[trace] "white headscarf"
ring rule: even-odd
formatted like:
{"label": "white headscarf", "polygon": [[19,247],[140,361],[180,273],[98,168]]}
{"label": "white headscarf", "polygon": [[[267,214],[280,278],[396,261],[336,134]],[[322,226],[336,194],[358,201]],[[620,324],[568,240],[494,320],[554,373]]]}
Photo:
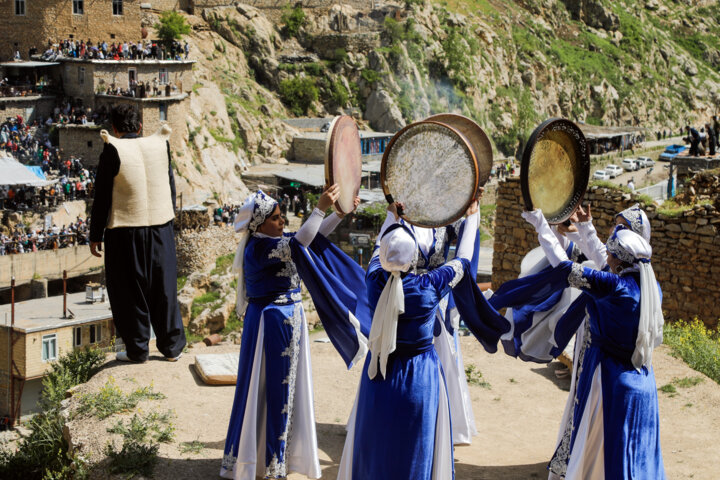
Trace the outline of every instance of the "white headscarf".
{"label": "white headscarf", "polygon": [[238,274],[236,302],[236,311],[239,317],[244,315],[248,302],[245,288],[244,273],[244,252],[250,235],[271,215],[278,203],[259,189],[257,192],[248,196],[234,219],[234,225],[235,231],[240,233],[240,238],[233,262],[233,271]]}
{"label": "white headscarf", "polygon": [[626,220],[631,230],[637,234],[643,237],[644,240],[649,243],[651,236],[651,227],[650,222],[645,212],[641,209],[639,204],[636,204],[631,207],[617,214],[616,217],[619,216]]}
{"label": "white headscarf", "polygon": [[652,355],[654,348],[662,344],[664,319],[662,311],[659,289],[651,263],[652,249],[648,242],[641,236],[621,226],[617,226],[607,243],[608,251],[619,259],[636,267],[640,274],[640,317],[635,349],[632,355],[633,366],[638,370],[643,366],[650,367],[652,362]]}
{"label": "white headscarf", "polygon": [[414,237],[408,228],[400,224],[393,224],[385,233],[381,241],[379,249],[379,257],[382,267],[391,274],[381,294],[373,316],[368,345],[370,350],[371,359],[368,369],[369,378],[373,379],[377,374],[379,362],[380,373],[385,377],[388,357],[396,348],[398,316],[405,312],[403,284],[401,273],[413,269],[417,261],[418,246]]}

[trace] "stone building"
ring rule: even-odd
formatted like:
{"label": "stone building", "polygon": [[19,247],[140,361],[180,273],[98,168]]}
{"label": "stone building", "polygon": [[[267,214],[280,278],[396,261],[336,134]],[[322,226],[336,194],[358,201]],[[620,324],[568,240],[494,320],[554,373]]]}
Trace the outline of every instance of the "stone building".
{"label": "stone building", "polygon": [[0,43],[0,58],[9,60],[17,50],[23,59],[27,59],[29,49],[35,47],[41,51],[51,42],[55,43],[65,39],[86,40],[90,39],[96,42],[105,40],[109,43],[115,41],[137,41],[142,37],[141,28],[141,8],[146,2],[138,0],[3,0],[0,3],[0,29],[3,33]]}
{"label": "stone building", "polygon": [[[643,207],[651,222],[652,233],[651,244],[653,251],[653,268],[663,291],[663,310],[667,321],[682,319],[689,320],[697,317],[712,327],[716,327],[720,318],[720,284],[716,281],[720,273],[720,257],[716,254],[720,246],[720,204],[717,199],[720,194],[720,183],[716,176],[712,183],[713,194],[706,193],[707,199],[686,210],[671,214],[664,213],[654,205],[648,204]],[[519,214],[523,204],[519,178],[510,178],[500,183],[497,194],[497,204],[492,276],[492,289],[497,289],[501,284],[518,277],[521,262],[525,254],[538,245],[537,236],[532,227]],[[593,220],[601,240],[605,240],[614,221],[615,214],[637,203],[644,203],[637,195],[605,187],[591,186],[585,194],[584,204],[591,204]]]}
{"label": "stone building", "polygon": [[82,163],[85,167],[93,167],[97,166],[100,155],[103,149],[103,142],[100,136],[101,125],[81,125],[69,124],[58,127],[59,139],[59,147],[63,154],[72,155],[81,159]]}
{"label": "stone building", "polygon": [[76,348],[80,348],[90,345],[107,346],[114,335],[114,328],[108,302],[88,303],[84,301],[85,293],[68,295],[67,306],[74,316],[63,317],[63,297],[52,297],[15,303],[15,325],[11,325],[10,305],[0,305],[0,315],[7,320],[0,324],[0,416],[20,416],[37,411],[37,403],[42,385],[42,379],[50,369],[53,361]]}
{"label": "stone building", "polygon": [[0,121],[20,115],[27,121],[31,122],[38,117],[47,117],[52,111],[56,102],[56,96],[59,91],[58,87],[60,82],[57,70],[57,63],[49,62],[22,61],[0,63],[0,78],[7,79],[7,83],[0,88]]}

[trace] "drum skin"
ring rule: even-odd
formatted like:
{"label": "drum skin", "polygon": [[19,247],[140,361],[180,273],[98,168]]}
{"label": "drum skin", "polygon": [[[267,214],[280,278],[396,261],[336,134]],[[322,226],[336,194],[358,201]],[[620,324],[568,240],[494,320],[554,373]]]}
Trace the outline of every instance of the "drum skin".
{"label": "drum skin", "polygon": [[443,113],[430,116],[424,120],[429,121],[434,121],[448,125],[462,133],[474,151],[479,173],[479,185],[483,187],[489,178],[493,163],[492,145],[488,137],[484,131],[476,122],[469,118],[460,115],[448,113]]}
{"label": "drum skin", "polygon": [[473,150],[465,136],[451,126],[438,122],[425,120],[408,125],[397,133],[391,140],[383,156],[381,167],[381,179],[383,190],[389,202],[401,202],[404,206],[402,216],[407,222],[419,226],[431,228],[447,225],[462,217],[469,206],[476,196],[479,179],[478,169]]}
{"label": "drum skin", "polygon": [[566,119],[552,118],[539,125],[532,134],[523,153],[520,178],[523,198],[526,210],[541,209],[549,223],[558,224],[568,220],[581,203],[588,185],[590,170],[590,160],[587,142],[581,130],[572,122]]}
{"label": "drum skin", "polygon": [[362,156],[359,132],[356,123],[352,117],[345,115],[334,118],[328,131],[328,140],[326,144],[325,171],[326,183],[330,185],[337,183],[341,193],[334,207],[341,213],[351,213],[354,208],[354,201],[358,194],[362,179]]}

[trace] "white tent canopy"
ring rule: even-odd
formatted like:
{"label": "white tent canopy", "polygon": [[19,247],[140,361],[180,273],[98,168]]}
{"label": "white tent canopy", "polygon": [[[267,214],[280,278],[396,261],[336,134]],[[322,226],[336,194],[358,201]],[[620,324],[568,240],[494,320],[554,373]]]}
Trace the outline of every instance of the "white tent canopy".
{"label": "white tent canopy", "polygon": [[55,183],[55,181],[42,180],[27,168],[12,157],[5,156],[5,157],[0,156],[0,185],[16,185],[40,187]]}

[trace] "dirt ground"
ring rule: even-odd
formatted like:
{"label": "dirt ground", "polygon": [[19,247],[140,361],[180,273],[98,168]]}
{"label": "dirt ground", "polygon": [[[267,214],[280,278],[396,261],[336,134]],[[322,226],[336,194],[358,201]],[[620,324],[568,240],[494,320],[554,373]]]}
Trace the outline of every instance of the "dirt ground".
{"label": "dirt ground", "polygon": [[[462,337],[461,342],[466,366],[472,364],[481,372],[490,387],[470,386],[477,426],[480,433],[471,445],[455,448],[456,478],[460,480],[546,478],[546,463],[553,452],[559,423],[569,388],[569,378],[556,379],[555,370],[563,367],[557,362],[547,365],[525,363],[502,354],[488,355],[472,337]],[[122,364],[112,360],[87,384],[80,387],[78,393],[98,390],[112,377],[125,391],[152,384],[154,389],[166,394],[166,400],[144,400],[138,407],[142,412],[173,410],[175,414],[176,437],[174,443],[162,446],[154,477],[161,480],[218,478],[227,426],[234,393],[234,386],[206,386],[197,378],[193,365],[195,354],[234,351],[240,347],[232,345],[191,348],[178,363],[165,362],[158,354],[142,365]],[[702,382],[691,388],[678,388],[675,395],[659,392],[663,454],[669,479],[715,479],[720,468],[717,444],[720,432],[720,385],[705,377]],[[335,479],[345,437],[344,426],[351,409],[361,369],[347,370],[331,344],[312,341],[311,348],[319,453],[324,479]],[[101,451],[112,437],[105,429],[117,421],[118,415],[103,422],[84,419],[76,420],[70,425],[74,440],[83,443],[83,451],[95,461],[102,459]],[[656,353],[654,360],[658,388],[675,379],[702,376],[668,354],[667,348],[663,346]],[[204,445],[201,453],[182,453],[180,443],[198,441]],[[101,467],[95,470],[94,478],[111,478]],[[311,341],[326,337],[323,331],[311,335]],[[306,477],[292,474],[289,480],[299,480]]]}

